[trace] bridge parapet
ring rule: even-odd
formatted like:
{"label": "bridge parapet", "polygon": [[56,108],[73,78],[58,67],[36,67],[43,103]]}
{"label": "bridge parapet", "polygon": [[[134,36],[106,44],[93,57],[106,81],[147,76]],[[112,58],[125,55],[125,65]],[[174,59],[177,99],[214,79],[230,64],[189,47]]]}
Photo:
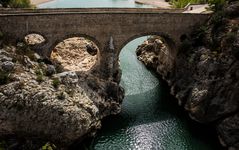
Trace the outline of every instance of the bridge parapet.
{"label": "bridge parapet", "polygon": [[168,9],[150,8],[110,8],[64,8],[46,9],[20,9],[4,8],[0,8],[0,15],[20,14],[24,14],[29,13],[33,14],[48,13],[180,13],[184,11],[184,9]]}

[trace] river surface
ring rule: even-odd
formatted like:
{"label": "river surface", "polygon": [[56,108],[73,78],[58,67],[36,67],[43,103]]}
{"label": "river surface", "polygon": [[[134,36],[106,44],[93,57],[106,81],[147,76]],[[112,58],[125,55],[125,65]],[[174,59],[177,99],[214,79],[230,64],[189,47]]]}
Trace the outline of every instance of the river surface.
{"label": "river surface", "polygon": [[[198,124],[190,120],[185,112],[177,106],[176,99],[170,96],[168,86],[159,77],[152,72],[146,69],[142,63],[138,61],[135,52],[138,45],[142,44],[146,37],[142,37],[129,42],[122,50],[120,57],[120,61],[122,72],[121,86],[126,90],[126,95],[122,105],[122,112],[118,115],[108,117],[104,119],[102,128],[94,139],[84,146],[85,149],[96,150],[220,150],[219,144],[217,141],[215,132],[211,129]],[[134,0],[55,0],[38,6],[42,8],[52,8],[93,7],[151,7],[149,6],[134,4]]]}
{"label": "river surface", "polygon": [[53,0],[53,1],[46,3],[44,3],[37,6],[40,8],[86,8],[107,7],[111,7],[136,8],[145,8],[154,7],[149,5],[144,5],[136,4],[134,0]]}
{"label": "river surface", "polygon": [[185,112],[177,106],[176,99],[169,94],[169,89],[166,84],[166,83],[159,79],[159,77],[152,72],[146,69],[142,63],[138,61],[135,52],[138,45],[142,44],[146,37],[142,37],[134,40],[127,44],[122,50],[120,57],[120,61],[122,72],[122,77],[121,84],[127,93],[122,105],[122,111],[119,115],[107,117],[103,122],[103,127],[90,145],[88,149],[103,150],[219,150],[220,148],[214,132],[210,131],[210,129],[191,121]]}

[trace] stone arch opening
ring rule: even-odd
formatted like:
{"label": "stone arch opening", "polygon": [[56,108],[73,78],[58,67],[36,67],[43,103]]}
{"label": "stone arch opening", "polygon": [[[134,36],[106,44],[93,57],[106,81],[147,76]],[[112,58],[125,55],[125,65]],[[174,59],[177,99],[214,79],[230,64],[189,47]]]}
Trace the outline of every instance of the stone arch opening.
{"label": "stone arch opening", "polygon": [[63,70],[78,71],[88,71],[95,66],[96,62],[98,61],[98,57],[99,49],[96,43],[89,39],[90,38],[79,36],[73,36],[71,37],[65,38],[65,39],[57,43],[52,49],[50,56],[51,60],[57,65],[60,65]]}
{"label": "stone arch opening", "polygon": [[119,55],[120,53],[120,52],[124,47],[126,45],[135,39],[143,37],[156,37],[162,41],[163,43],[168,49],[170,56],[172,56],[172,57],[177,55],[176,46],[176,45],[175,41],[171,38],[170,37],[169,35],[159,32],[154,32],[150,33],[143,33],[135,35],[131,37],[124,42],[122,43],[124,44],[120,45],[119,50],[120,48]]}
{"label": "stone arch opening", "polygon": [[43,44],[46,42],[46,38],[42,35],[39,33],[31,32],[33,33],[30,33],[26,35],[25,34],[24,41],[27,45],[34,46],[38,45]]}
{"label": "stone arch opening", "polygon": [[[145,67],[153,68],[157,70],[163,70],[162,74],[163,73],[167,74],[174,65],[174,61],[173,57],[176,55],[176,51],[174,41],[167,37],[157,34],[152,34],[146,35],[147,34],[139,36],[135,36],[129,39],[126,43],[124,47],[120,50],[119,57],[119,65],[122,70],[121,84],[125,89],[127,95],[131,95],[138,94],[138,92],[146,91],[157,86],[156,82],[153,77],[151,78],[152,75],[146,72],[141,69]],[[137,83],[141,83],[141,81],[135,81],[138,79],[143,79],[140,76],[145,76],[144,85],[143,83],[141,87],[137,86],[136,87]],[[158,68],[160,64],[164,64],[160,66],[168,66],[168,68]],[[130,66],[132,68],[127,71]],[[134,70],[134,66],[131,65],[136,65]],[[134,61],[134,64],[130,63]],[[133,81],[132,78],[135,78]],[[137,75],[138,77],[136,80]]]}

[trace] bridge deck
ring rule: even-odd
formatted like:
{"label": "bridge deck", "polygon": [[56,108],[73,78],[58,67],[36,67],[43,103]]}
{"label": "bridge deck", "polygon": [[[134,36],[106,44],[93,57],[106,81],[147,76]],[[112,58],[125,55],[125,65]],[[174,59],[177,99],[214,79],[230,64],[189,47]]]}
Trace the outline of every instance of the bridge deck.
{"label": "bridge deck", "polygon": [[0,9],[0,15],[4,15],[4,16],[8,15],[12,15],[35,14],[59,14],[76,13],[181,13],[185,10],[183,9],[168,9],[150,8],[63,8],[45,9],[12,9],[7,8],[3,9]]}

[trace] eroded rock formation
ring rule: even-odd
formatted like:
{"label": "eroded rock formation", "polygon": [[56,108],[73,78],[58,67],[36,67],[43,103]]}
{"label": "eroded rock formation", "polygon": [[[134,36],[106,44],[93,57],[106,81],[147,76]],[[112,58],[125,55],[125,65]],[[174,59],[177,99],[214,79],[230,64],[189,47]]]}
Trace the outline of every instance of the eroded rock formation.
{"label": "eroded rock formation", "polygon": [[[213,124],[217,129],[219,138],[222,144],[223,145],[231,149],[239,149],[239,121],[238,114],[239,103],[238,99],[239,95],[239,63],[238,59],[239,53],[239,24],[238,1],[227,4],[224,8],[223,13],[216,13],[209,21],[206,25],[199,28],[189,37],[183,39],[182,43],[177,56],[175,59],[169,59],[168,55],[163,54],[167,49],[163,43],[159,41],[158,37],[153,37],[146,42],[147,43],[140,46],[137,51],[138,59],[142,61],[147,66],[152,68],[158,72],[168,83],[171,88],[171,94],[175,96],[178,100],[179,105],[183,106],[188,112],[191,118],[199,122]],[[167,65],[169,60],[174,66],[172,67]]]}
{"label": "eroded rock formation", "polygon": [[120,105],[122,101],[124,93],[121,87],[116,83],[112,81],[99,80],[99,79],[86,72],[65,71],[59,72],[58,66],[54,66],[51,60],[44,59],[40,56],[32,51],[24,43],[18,43],[18,46],[3,46],[0,50],[0,134],[2,137],[12,135],[10,136],[21,138],[38,138],[45,141],[50,141],[63,146],[67,146],[73,143],[81,140],[88,136],[94,135],[101,126],[100,120],[106,116],[119,113],[120,109]]}

